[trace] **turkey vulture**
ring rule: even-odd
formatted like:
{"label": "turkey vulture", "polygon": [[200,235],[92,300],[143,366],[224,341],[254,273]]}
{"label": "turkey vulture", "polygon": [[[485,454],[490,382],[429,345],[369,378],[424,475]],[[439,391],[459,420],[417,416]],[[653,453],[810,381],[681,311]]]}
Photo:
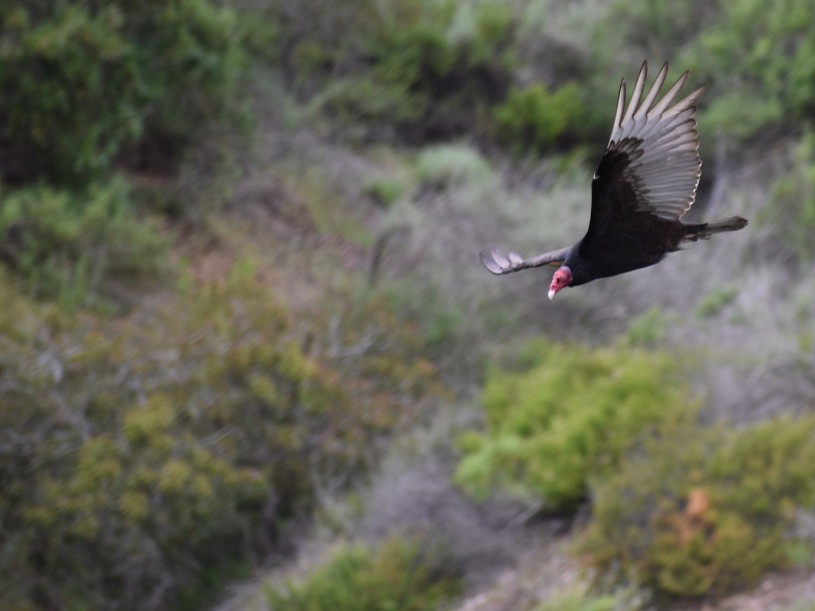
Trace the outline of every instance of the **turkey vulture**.
{"label": "turkey vulture", "polygon": [[664,64],[647,95],[642,99],[647,73],[647,63],[643,63],[627,108],[625,79],[620,86],[614,122],[609,142],[592,182],[591,217],[586,235],[572,246],[525,259],[513,252],[505,255],[495,248],[487,255],[480,253],[481,261],[490,272],[498,275],[545,265],[556,267],[548,295],[551,300],[562,289],[656,264],[669,252],[679,250],[682,243],[707,238],[716,233],[739,230],[747,226],[747,220],[737,216],[710,223],[683,224],[680,220],[693,204],[701,172],[694,103],[705,87],[698,89],[677,102],[673,101],[687,80],[686,71],[658,102],[657,99],[668,72],[668,63]]}

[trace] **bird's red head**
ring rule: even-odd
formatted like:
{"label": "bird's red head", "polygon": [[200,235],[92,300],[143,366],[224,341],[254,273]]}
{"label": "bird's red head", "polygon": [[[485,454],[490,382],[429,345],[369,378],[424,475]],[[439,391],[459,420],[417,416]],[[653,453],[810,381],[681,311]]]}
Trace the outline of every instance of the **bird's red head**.
{"label": "bird's red head", "polygon": [[573,280],[573,276],[570,268],[564,265],[556,270],[553,276],[548,294],[549,299],[553,300],[557,292],[571,284]]}

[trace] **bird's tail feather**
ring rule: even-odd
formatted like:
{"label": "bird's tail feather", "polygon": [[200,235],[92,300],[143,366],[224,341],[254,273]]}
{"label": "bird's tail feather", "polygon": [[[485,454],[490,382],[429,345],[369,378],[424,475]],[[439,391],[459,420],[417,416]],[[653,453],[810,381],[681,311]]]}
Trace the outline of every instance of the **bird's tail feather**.
{"label": "bird's tail feather", "polygon": [[687,230],[685,240],[690,241],[695,241],[699,239],[709,239],[713,234],[725,232],[736,231],[746,227],[748,223],[747,219],[738,216],[734,216],[716,222],[687,225]]}

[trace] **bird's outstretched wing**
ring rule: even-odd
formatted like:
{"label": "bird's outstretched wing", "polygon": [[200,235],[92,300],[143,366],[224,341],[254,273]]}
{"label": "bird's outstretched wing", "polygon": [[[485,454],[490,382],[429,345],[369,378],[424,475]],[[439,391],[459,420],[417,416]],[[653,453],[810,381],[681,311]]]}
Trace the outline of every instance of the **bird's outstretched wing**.
{"label": "bird's outstretched wing", "polygon": [[500,275],[509,273],[532,267],[537,267],[547,265],[555,267],[562,265],[568,255],[571,247],[567,247],[562,249],[545,253],[526,259],[522,258],[519,254],[512,252],[506,255],[496,248],[491,249],[489,255],[483,253],[479,253],[479,257],[486,268],[494,274]]}
{"label": "bird's outstretched wing", "polygon": [[585,242],[599,237],[632,213],[644,212],[666,220],[678,220],[685,214],[694,202],[701,171],[695,116],[696,108],[694,104],[704,87],[673,103],[687,79],[687,72],[657,101],[668,70],[668,63],[664,64],[645,98],[643,96],[647,74],[647,64],[643,63],[630,100],[627,105],[625,79],[621,83],[614,122],[608,146],[593,180],[591,220]]}

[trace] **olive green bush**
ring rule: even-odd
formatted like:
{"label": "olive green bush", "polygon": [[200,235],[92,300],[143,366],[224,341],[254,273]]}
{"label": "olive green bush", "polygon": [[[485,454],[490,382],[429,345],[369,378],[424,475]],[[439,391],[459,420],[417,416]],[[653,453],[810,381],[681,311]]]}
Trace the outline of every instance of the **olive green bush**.
{"label": "olive green bush", "polygon": [[127,173],[173,176],[186,149],[210,122],[226,119],[245,61],[241,23],[233,11],[204,0],[88,3],[39,0],[35,2],[5,2],[0,9],[0,174],[5,188],[0,209],[0,238],[3,262],[20,274],[33,294],[72,308],[98,303],[115,304],[126,292],[121,287],[162,271],[167,249],[152,222],[137,210],[147,197],[127,187]]}
{"label": "olive green bush", "polygon": [[511,47],[513,30],[512,15],[508,7],[498,2],[478,4],[466,17],[469,23],[451,31],[454,26],[462,23],[464,17],[458,17],[466,8],[454,9],[456,3],[438,3],[438,7],[428,11],[413,23],[395,20],[387,24],[374,38],[373,50],[375,58],[374,77],[389,90],[400,90],[399,96],[410,103],[396,124],[400,134],[412,141],[449,136],[471,130],[480,110],[503,98],[509,84],[515,60]]}
{"label": "olive green bush", "polygon": [[638,611],[648,608],[645,601],[639,592],[625,589],[611,593],[601,594],[592,591],[591,583],[581,584],[576,587],[567,588],[565,591],[556,593],[544,602],[534,606],[531,611]]}
{"label": "olive green bush", "polygon": [[7,180],[24,183],[40,178],[54,183],[80,185],[90,178],[105,176],[119,158],[131,167],[167,173],[172,171],[184,146],[193,139],[204,121],[219,116],[232,95],[242,63],[241,38],[233,12],[205,0],[179,0],[135,3],[116,1],[100,5],[43,0],[35,3],[14,1],[0,7],[0,125],[0,171]]}
{"label": "olive green bush", "polygon": [[475,182],[481,180],[486,182],[495,179],[496,173],[487,160],[470,147],[461,145],[451,144],[426,147],[419,153],[416,163],[416,180],[421,187],[431,189],[435,191],[442,191],[464,185],[469,181]]}
{"label": "olive green bush", "polygon": [[[606,62],[617,53],[610,53],[610,49],[618,47],[625,57],[636,62],[647,60],[652,63],[668,61],[674,64],[696,44],[699,33],[708,28],[712,30],[719,28],[723,3],[719,0],[685,0],[678,2],[662,0],[646,3],[633,3],[617,0],[609,5],[605,21],[598,21],[593,32],[593,50],[599,61]],[[609,19],[615,22],[618,27],[608,28]]]}
{"label": "olive green bush", "polygon": [[[699,119],[702,132],[717,134],[739,142],[796,131],[802,123],[811,125],[815,100],[815,37],[811,28],[812,6],[807,0],[787,0],[769,5],[759,0],[741,0],[727,2],[692,0],[687,2],[657,2],[638,4],[621,1],[611,5],[608,20],[597,22],[593,50],[601,66],[621,56],[633,63],[648,59],[653,65],[669,59],[674,66],[690,69],[693,81],[709,85],[709,90],[702,99]],[[621,27],[607,28],[610,19]]]}
{"label": "olive green bush", "polygon": [[713,82],[709,108],[703,119],[704,127],[740,138],[754,137],[761,129],[771,128],[788,130],[797,129],[801,122],[810,123],[815,105],[815,35],[811,27],[811,5],[804,0],[785,0],[769,6],[755,0],[739,0],[721,4],[719,18],[701,32],[690,58],[697,73]]}
{"label": "olive green bush", "polygon": [[811,552],[812,541],[798,541],[793,530],[797,509],[812,510],[815,500],[815,418],[807,417],[799,420],[779,419],[740,430],[686,426],[666,428],[644,445],[639,455],[623,463],[619,471],[597,481],[593,487],[594,515],[581,546],[597,567],[636,576],[641,584],[664,596],[687,597],[722,594],[753,584],[766,570],[783,568],[801,554],[802,545]]}
{"label": "olive green bush", "polygon": [[285,29],[281,28],[281,61],[289,70],[291,83],[322,113],[331,118],[332,129],[361,140],[397,138],[414,144],[472,131],[485,109],[504,99],[516,61],[513,46],[514,23],[511,8],[501,2],[456,3],[446,0],[403,1],[386,4],[362,0],[343,5],[341,12],[335,5],[313,0],[295,8],[281,2],[273,13]]}
{"label": "olive green bush", "polygon": [[495,108],[494,115],[497,126],[497,137],[517,153],[524,153],[530,151],[541,153],[552,152],[559,145],[577,141],[587,133],[586,114],[580,94],[580,88],[575,82],[569,82],[551,94],[542,83],[535,84],[523,89],[514,89],[510,91],[505,102]]}
{"label": "olive green bush", "polygon": [[122,432],[94,432],[76,448],[69,462],[47,464],[49,473],[40,477],[33,500],[23,509],[21,518],[32,535],[30,562],[51,581],[43,594],[43,602],[68,601],[97,608],[124,604],[138,609],[193,601],[210,587],[240,574],[252,552],[252,535],[271,489],[261,470],[237,464],[222,448],[187,430],[173,398],[154,395],[143,405],[133,405],[120,414]]}
{"label": "olive green bush", "polygon": [[666,354],[621,346],[602,349],[560,345],[541,340],[531,343],[511,370],[493,369],[488,372],[483,397],[486,420],[485,432],[466,432],[459,440],[462,456],[456,472],[456,481],[479,497],[484,498],[497,487],[525,497],[542,500],[550,510],[572,509],[587,497],[589,481],[608,475],[618,468],[626,455],[643,437],[666,421],[693,418],[696,411],[686,389],[676,378],[676,363]]}
{"label": "olive green bush", "polygon": [[155,277],[166,267],[167,241],[149,220],[137,218],[131,191],[122,177],[116,177],[108,183],[94,183],[84,190],[78,192],[41,185],[15,190],[3,199],[0,208],[0,235],[4,236],[0,251],[5,262],[23,278],[29,291],[39,298],[51,299],[70,309],[91,304],[101,296],[110,295],[114,284],[125,276],[132,283],[141,278]]}
{"label": "olive green bush", "polygon": [[340,549],[322,565],[313,570],[299,583],[291,581],[281,585],[268,584],[265,590],[268,603],[273,610],[302,611],[381,611],[386,608],[410,611],[423,611],[441,608],[458,594],[460,589],[458,578],[444,563],[443,555],[429,549],[426,543],[393,537],[373,549],[360,545],[350,546]]}
{"label": "olive green bush", "polygon": [[[253,561],[287,545],[287,524],[308,515],[322,492],[339,490],[367,469],[395,427],[416,417],[425,397],[439,388],[432,366],[402,347],[400,337],[411,335],[381,304],[364,303],[352,309],[346,331],[335,334],[336,352],[314,343],[307,352],[287,313],[251,266],[241,265],[222,280],[201,282],[190,277],[178,291],[131,316],[112,319],[87,311],[68,316],[51,306],[28,301],[1,283],[0,343],[4,346],[3,384],[0,388],[0,517],[7,533],[0,541],[0,564],[3,576],[0,606],[151,609],[196,606],[218,585],[245,572]],[[353,333],[377,331],[377,347],[361,351]],[[349,355],[340,348],[345,344],[356,346]]]}

